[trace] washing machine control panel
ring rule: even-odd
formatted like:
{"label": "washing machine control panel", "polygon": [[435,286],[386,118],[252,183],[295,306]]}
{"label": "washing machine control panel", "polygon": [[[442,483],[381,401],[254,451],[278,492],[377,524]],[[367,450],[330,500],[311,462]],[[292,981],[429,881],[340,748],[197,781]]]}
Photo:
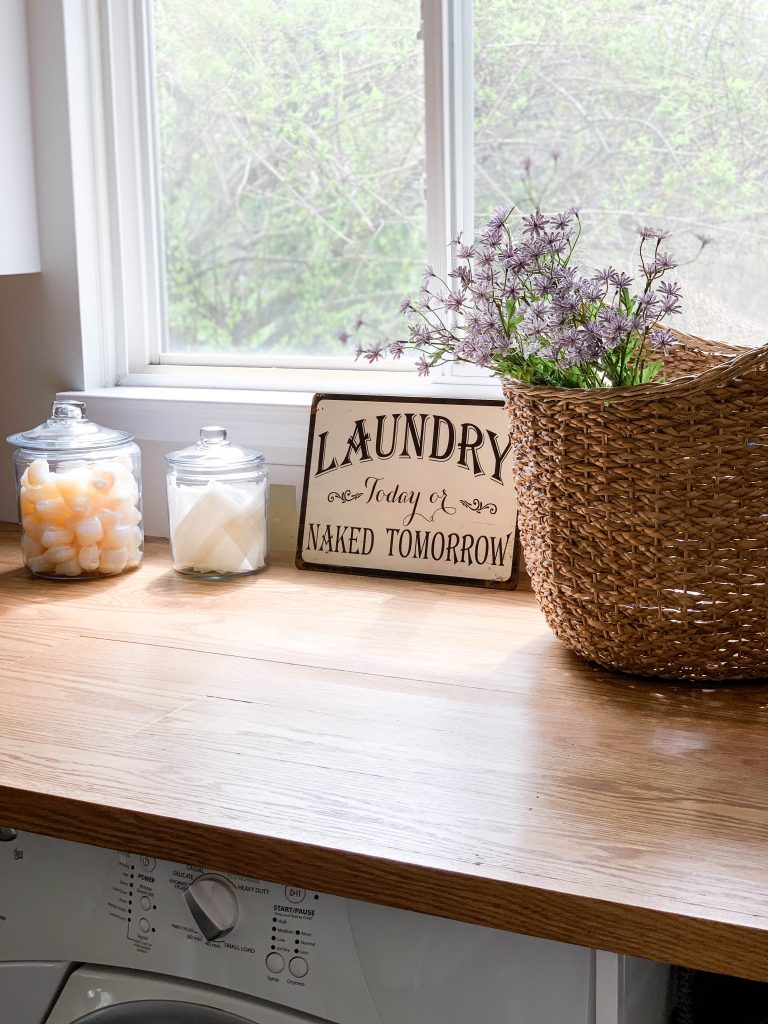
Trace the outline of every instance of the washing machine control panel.
{"label": "washing machine control panel", "polygon": [[206,869],[205,865],[173,863],[126,851],[110,851],[21,832],[0,845],[0,959],[78,960],[186,978],[252,995],[346,1024],[345,1007],[352,997],[356,1010],[350,1024],[380,1024],[357,956],[345,900],[303,888]]}
{"label": "washing machine control panel", "polygon": [[[304,888],[215,870],[203,864],[166,862],[140,853],[107,850],[15,831],[3,822],[0,834],[0,961],[72,961],[118,969],[128,969],[139,993],[149,974],[165,975],[183,982],[192,981],[263,1001],[256,1020],[285,1023],[320,1019],[339,1024],[508,1024],[512,1021],[541,1024],[595,1024],[593,950],[339,898]],[[108,990],[93,988],[94,1009],[110,998]],[[662,1015],[647,1014],[637,1020],[663,1020]]]}

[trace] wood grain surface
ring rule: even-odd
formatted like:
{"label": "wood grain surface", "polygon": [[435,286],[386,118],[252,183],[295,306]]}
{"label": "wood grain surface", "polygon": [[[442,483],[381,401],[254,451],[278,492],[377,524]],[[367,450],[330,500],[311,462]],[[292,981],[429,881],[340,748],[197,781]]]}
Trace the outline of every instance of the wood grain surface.
{"label": "wood grain surface", "polygon": [[14,529],[0,528],[0,822],[50,835],[177,860],[510,930],[768,980],[768,683],[711,687],[676,686],[603,672],[573,657],[551,636],[529,592],[495,592],[408,581],[298,572],[285,556],[260,576],[225,582],[192,581],[172,572],[165,542],[149,542],[146,564],[136,573],[97,582],[35,581],[21,566]]}

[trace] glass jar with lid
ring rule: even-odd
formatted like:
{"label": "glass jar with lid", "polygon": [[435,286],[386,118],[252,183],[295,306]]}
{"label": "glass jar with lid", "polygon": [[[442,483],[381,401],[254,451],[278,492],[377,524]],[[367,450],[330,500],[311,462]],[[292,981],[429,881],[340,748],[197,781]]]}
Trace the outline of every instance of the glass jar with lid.
{"label": "glass jar with lid", "polygon": [[188,448],[168,454],[167,490],[171,549],[174,567],[179,572],[204,578],[215,579],[260,572],[267,564],[268,540],[269,473],[261,453],[234,445],[228,440],[226,428],[217,426],[202,427],[198,442]]}
{"label": "glass jar with lid", "polygon": [[97,425],[87,418],[85,403],[71,400],[58,400],[53,402],[50,419],[36,427],[7,437],[9,443],[18,447],[13,456],[22,533],[21,543],[25,564],[35,576],[73,579],[115,575],[140,566],[143,550],[140,451],[131,434]]}

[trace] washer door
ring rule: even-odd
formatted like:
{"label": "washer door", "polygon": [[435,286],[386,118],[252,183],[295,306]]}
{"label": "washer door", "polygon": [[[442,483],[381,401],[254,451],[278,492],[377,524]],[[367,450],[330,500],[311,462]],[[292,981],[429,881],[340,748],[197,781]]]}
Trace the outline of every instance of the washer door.
{"label": "washer door", "polygon": [[[134,971],[87,965],[73,971],[55,1002],[45,1024],[308,1024],[319,1019],[220,988],[213,988],[189,981]],[[0,1024],[14,1024],[4,1018],[0,1015]]]}
{"label": "washer door", "polygon": [[245,1018],[217,1009],[186,1003],[152,1000],[142,1001],[102,1008],[87,1014],[72,1024],[248,1024]]}

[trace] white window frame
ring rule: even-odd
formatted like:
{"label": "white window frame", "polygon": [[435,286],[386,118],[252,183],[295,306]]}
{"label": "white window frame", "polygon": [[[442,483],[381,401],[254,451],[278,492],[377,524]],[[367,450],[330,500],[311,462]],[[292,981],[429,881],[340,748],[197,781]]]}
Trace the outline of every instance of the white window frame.
{"label": "white window frame", "polygon": [[[304,391],[332,390],[423,394],[476,386],[483,389],[483,377],[470,379],[449,366],[414,387],[414,372],[395,363],[387,368],[351,367],[350,361],[329,357],[203,355],[163,352],[166,327],[164,260],[155,104],[149,49],[151,34],[151,0],[69,0],[65,6],[68,64],[74,124],[83,127],[73,145],[78,245],[86,373],[86,386],[241,389]],[[471,231],[473,220],[473,121],[472,0],[421,0],[425,71],[427,194],[427,251],[425,257],[444,278],[449,268],[449,239],[460,231]]]}

